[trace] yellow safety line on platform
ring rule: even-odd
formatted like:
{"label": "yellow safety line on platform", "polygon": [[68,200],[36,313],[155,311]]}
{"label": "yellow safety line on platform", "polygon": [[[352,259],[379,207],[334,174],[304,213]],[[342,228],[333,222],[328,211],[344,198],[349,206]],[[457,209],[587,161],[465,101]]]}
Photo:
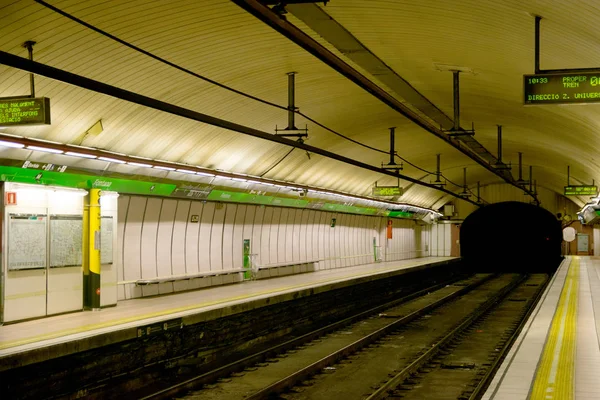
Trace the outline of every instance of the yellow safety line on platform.
{"label": "yellow safety line on platform", "polygon": [[557,310],[554,315],[549,333],[534,381],[533,389],[529,399],[534,400],[569,400],[574,398],[574,376],[576,348],[577,307],[578,303],[579,275],[579,257],[573,257],[561,294]]}
{"label": "yellow safety line on platform", "polygon": [[[291,290],[314,285],[321,284],[359,277],[370,276],[373,272],[382,273],[398,270],[397,266],[373,271],[365,271],[359,274],[346,275],[335,278],[296,285],[255,293],[208,302],[200,303],[141,315],[94,324],[85,325],[74,328],[64,330],[13,341],[0,341],[0,350],[41,341],[103,328],[125,324],[131,322],[138,321],[191,310],[230,302],[255,297]],[[425,262],[406,267],[416,267],[424,265],[429,263]],[[3,328],[0,327],[0,334]]]}

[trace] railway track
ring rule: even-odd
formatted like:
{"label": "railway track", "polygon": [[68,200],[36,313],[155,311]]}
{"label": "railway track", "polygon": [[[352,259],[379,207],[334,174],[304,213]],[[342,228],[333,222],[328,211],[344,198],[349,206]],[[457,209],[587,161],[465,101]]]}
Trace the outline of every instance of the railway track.
{"label": "railway track", "polygon": [[[479,274],[450,285],[428,289],[313,332],[247,358],[152,394],[149,398],[172,398],[178,395],[186,399],[258,399],[279,397],[283,399],[380,398],[406,396],[411,392],[418,393],[421,388],[429,385],[427,379],[436,380],[433,371],[468,370],[480,378],[485,375],[481,365],[486,364],[486,371],[495,368],[488,360],[482,364],[478,358],[472,362],[446,361],[442,357],[451,356],[452,349],[459,348],[459,338],[488,328],[472,328],[477,324],[494,320],[490,313],[506,302],[519,305],[521,311],[517,324],[534,302],[535,293],[540,293],[545,283],[545,275],[526,277],[518,274],[492,275]],[[467,393],[466,388],[478,388],[476,378],[470,377],[464,388],[459,384],[461,396]],[[504,345],[510,341],[503,332]],[[518,293],[520,301],[511,300]]]}

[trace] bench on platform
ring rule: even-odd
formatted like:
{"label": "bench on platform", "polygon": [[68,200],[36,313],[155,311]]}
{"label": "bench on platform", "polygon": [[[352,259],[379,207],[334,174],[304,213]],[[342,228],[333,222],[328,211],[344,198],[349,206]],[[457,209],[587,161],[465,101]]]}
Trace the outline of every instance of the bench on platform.
{"label": "bench on platform", "polygon": [[189,280],[193,279],[210,277],[215,276],[221,276],[225,275],[238,274],[247,271],[243,269],[230,269],[228,270],[209,271],[195,274],[178,275],[167,277],[147,279],[141,279],[135,281],[136,286],[143,286],[155,284],[174,282],[185,280]]}
{"label": "bench on platform", "polygon": [[316,269],[316,264],[320,260],[309,260],[303,261],[286,262],[261,265],[254,264],[253,269],[254,279],[263,279],[273,277],[283,276],[309,272],[314,272]]}

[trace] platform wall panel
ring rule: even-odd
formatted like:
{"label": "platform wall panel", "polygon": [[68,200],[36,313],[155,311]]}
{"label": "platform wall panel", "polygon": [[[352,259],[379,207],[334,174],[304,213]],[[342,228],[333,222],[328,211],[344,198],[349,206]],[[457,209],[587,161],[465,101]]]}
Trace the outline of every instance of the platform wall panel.
{"label": "platform wall panel", "polygon": [[[121,256],[119,268],[119,299],[193,289],[203,286],[233,282],[242,277],[222,276],[198,279],[178,280],[174,282],[148,286],[143,289],[131,282],[140,279],[163,278],[243,267],[243,239],[250,239],[252,260],[255,265],[264,265],[317,260],[316,269],[342,268],[373,262],[373,239],[380,248],[381,259],[398,260],[429,255],[425,250],[430,247],[433,255],[444,255],[446,251],[445,228],[441,226],[423,227],[410,220],[393,219],[392,239],[387,239],[387,218],[382,217],[346,214],[326,211],[265,206],[228,204],[198,201],[149,198],[137,196],[121,196],[119,200],[118,231],[122,237],[118,242],[118,251]],[[278,276],[282,269],[271,269],[268,276]],[[432,228],[436,234],[428,234]],[[334,218],[336,226],[331,226]]]}

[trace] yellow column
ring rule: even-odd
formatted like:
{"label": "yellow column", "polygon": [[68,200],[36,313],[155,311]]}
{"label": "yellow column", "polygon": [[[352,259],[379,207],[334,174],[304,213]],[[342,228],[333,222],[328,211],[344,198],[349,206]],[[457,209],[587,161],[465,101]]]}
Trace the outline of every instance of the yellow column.
{"label": "yellow column", "polygon": [[87,284],[84,283],[84,308],[89,309],[96,310],[100,309],[100,225],[101,221],[100,204],[100,189],[91,189],[85,199],[84,210],[84,227],[83,231],[84,247],[83,251],[84,261],[84,278],[85,280],[87,271]]}

